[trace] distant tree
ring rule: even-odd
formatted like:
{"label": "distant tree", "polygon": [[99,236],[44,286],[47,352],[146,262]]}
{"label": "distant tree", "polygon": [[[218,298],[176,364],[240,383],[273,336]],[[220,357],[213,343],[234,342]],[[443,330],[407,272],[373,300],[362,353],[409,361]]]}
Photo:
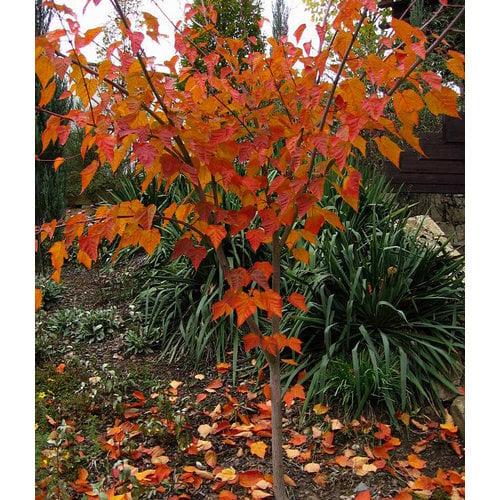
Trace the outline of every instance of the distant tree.
{"label": "distant tree", "polygon": [[[111,44],[118,41],[122,41],[126,47],[128,43],[128,50],[131,51],[130,43],[124,35],[120,27],[121,23],[120,19],[114,10],[113,15],[109,15],[105,25],[103,27],[103,45],[97,49],[98,58],[101,60],[106,58],[106,50]],[[140,12],[142,0],[116,0],[124,14],[128,20],[129,24],[133,29],[137,29],[142,16]]]}
{"label": "distant tree", "polygon": [[[66,89],[65,83],[55,75],[48,87],[42,92],[42,86],[37,76],[35,80],[35,102],[45,104],[43,113],[37,108],[35,116],[35,151],[36,155],[35,170],[35,223],[39,224],[52,219],[63,216],[66,205],[65,194],[65,176],[64,171],[54,169],[54,159],[62,156],[62,148],[64,141],[61,137],[56,143],[52,143],[43,151],[43,144],[44,140],[43,133],[51,116],[66,114],[71,107],[67,99],[60,100],[60,96]],[[41,4],[43,0],[35,0],[35,36],[42,36],[47,32],[52,18],[52,10]]]}
{"label": "distant tree", "polygon": [[283,37],[287,36],[288,32],[288,25],[289,9],[287,5],[285,0],[276,0],[272,6],[272,12],[273,16],[272,29],[273,36],[276,40],[280,40]]}
{"label": "distant tree", "polygon": [[[248,52],[264,52],[265,45],[260,26],[262,19],[262,8],[260,0],[194,0],[193,7],[201,10],[188,22],[189,29],[200,34],[195,40],[197,49],[196,53],[191,52],[183,61],[183,66],[192,65],[200,70],[207,70],[203,58],[208,54],[213,53],[217,44],[217,35],[241,40],[244,47],[237,49],[237,56],[242,69],[247,66],[241,62]],[[216,73],[227,64],[221,57],[215,67]],[[217,33],[206,28],[210,23],[214,25]]]}

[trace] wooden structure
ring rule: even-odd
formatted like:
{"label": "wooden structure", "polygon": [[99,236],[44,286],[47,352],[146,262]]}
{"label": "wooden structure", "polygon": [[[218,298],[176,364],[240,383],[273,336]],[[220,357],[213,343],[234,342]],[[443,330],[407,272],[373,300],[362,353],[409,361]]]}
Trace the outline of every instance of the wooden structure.
{"label": "wooden structure", "polygon": [[397,186],[402,186],[402,192],[421,193],[465,194],[465,118],[444,117],[442,130],[441,134],[431,134],[423,136],[420,141],[421,147],[425,153],[425,157],[414,151],[402,151],[400,158],[400,169],[396,168],[392,163],[386,162],[383,169],[386,176]]}

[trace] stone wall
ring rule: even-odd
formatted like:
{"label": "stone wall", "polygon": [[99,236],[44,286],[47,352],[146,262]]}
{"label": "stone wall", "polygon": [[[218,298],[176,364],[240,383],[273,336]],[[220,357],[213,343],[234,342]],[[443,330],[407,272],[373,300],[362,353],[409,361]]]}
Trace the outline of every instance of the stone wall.
{"label": "stone wall", "polygon": [[465,253],[465,196],[460,194],[449,195],[439,194],[417,193],[401,193],[398,198],[401,203],[416,204],[411,210],[411,215],[422,215],[427,214],[437,223],[445,234],[447,238],[451,238],[450,243],[458,250],[462,253]]}

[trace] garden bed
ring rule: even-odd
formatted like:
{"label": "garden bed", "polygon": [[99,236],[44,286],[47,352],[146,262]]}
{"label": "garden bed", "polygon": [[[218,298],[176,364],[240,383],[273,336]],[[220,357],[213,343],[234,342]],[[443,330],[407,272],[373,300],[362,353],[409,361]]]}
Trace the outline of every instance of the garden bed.
{"label": "garden bed", "polygon": [[[131,298],[129,294],[133,264],[121,264],[112,272],[107,268],[89,270],[69,264],[63,271],[63,295],[47,310],[39,314],[46,319],[59,310],[75,306],[87,310],[114,308],[120,327],[102,342],[89,342],[61,336],[51,342],[46,339],[39,345],[36,373],[36,478],[38,498],[98,498],[97,494],[107,492],[109,498],[271,498],[270,437],[269,408],[257,373],[242,370],[233,384],[231,365],[207,359],[203,366],[194,367],[186,358],[169,364],[155,354],[127,356],[122,333]],[[453,422],[420,412],[399,414],[399,426],[389,423],[383,414],[348,421],[335,409],[313,404],[301,420],[301,403],[296,399],[284,413],[285,464],[290,498],[302,499],[329,498],[413,498],[462,498],[464,494],[464,448]]]}

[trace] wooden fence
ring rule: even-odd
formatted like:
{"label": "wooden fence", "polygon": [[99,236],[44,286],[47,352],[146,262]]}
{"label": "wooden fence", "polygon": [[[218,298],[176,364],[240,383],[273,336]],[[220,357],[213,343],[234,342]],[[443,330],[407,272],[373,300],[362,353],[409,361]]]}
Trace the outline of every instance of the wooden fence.
{"label": "wooden fence", "polygon": [[391,163],[387,162],[384,166],[384,173],[392,181],[395,186],[402,186],[402,192],[421,193],[465,194],[465,118],[444,117],[442,133],[423,136],[420,141],[421,147],[425,153],[425,157],[413,151],[402,151],[400,158],[400,166],[399,170]]}

